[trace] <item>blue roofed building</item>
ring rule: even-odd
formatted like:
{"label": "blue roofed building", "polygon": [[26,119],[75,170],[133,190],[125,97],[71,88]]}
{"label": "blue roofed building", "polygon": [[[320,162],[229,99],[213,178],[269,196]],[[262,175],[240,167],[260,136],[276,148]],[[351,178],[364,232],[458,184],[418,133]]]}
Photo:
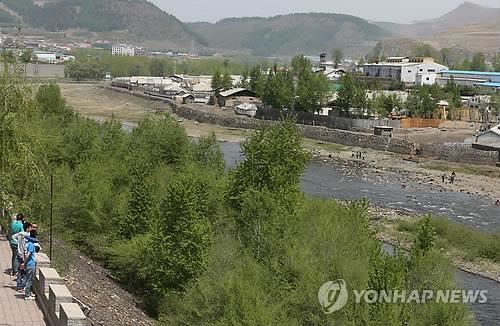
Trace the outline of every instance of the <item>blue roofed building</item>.
{"label": "blue roofed building", "polygon": [[436,83],[441,86],[445,86],[449,81],[453,80],[456,84],[461,86],[476,87],[481,87],[488,88],[496,90],[500,90],[500,73],[496,72],[465,71],[459,70],[447,70],[439,73],[438,77],[436,79]]}

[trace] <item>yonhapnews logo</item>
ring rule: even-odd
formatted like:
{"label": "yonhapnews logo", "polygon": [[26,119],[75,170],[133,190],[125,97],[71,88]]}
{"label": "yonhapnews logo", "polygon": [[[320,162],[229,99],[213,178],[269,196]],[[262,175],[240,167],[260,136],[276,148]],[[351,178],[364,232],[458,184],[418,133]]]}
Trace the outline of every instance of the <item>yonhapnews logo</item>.
{"label": "yonhapnews logo", "polygon": [[[354,300],[355,304],[365,303],[372,304],[423,304],[435,302],[435,303],[456,304],[462,303],[467,304],[483,304],[487,302],[488,290],[456,290],[408,290],[383,290],[379,291],[373,290],[353,290]],[[318,299],[324,313],[331,314],[344,308],[347,303],[349,296],[346,281],[342,279],[326,282],[320,288],[318,292]]]}
{"label": "yonhapnews logo", "polygon": [[326,314],[331,314],[342,309],[347,303],[348,299],[348,295],[347,286],[345,280],[340,279],[340,280],[325,282],[320,288],[318,292],[318,299],[322,307],[323,312]]}

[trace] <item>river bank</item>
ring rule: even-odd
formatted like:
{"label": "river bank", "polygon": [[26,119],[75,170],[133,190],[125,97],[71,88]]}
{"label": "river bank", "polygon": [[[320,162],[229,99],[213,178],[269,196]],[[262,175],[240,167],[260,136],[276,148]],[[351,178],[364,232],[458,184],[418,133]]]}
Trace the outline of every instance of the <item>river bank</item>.
{"label": "river bank", "polygon": [[[403,160],[409,156],[389,152],[357,147],[352,147],[314,140],[306,139],[305,146],[311,150],[315,158],[322,160],[328,159],[341,160],[346,163],[366,166],[374,173],[384,173],[384,171],[392,171],[400,173],[404,176],[403,180],[432,185],[441,189],[449,191],[465,192],[488,198],[494,203],[496,199],[500,199],[500,190],[496,185],[500,176],[500,168],[477,165],[475,171],[468,171],[467,165],[442,161],[427,160],[421,163]],[[171,112],[170,107],[165,103],[149,100],[103,88],[98,85],[61,84],[61,90],[69,105],[82,114],[88,116],[109,119],[113,117],[119,120],[137,123],[143,119],[146,114],[153,112]],[[233,142],[240,142],[247,138],[254,130],[231,128],[188,120],[172,114],[192,137],[198,137],[206,135],[213,131],[220,141]],[[443,174],[449,176],[454,169],[458,172],[454,184],[440,182]],[[365,160],[357,160],[352,158],[352,152],[365,151]]]}
{"label": "river bank", "polygon": [[[440,181],[443,172],[425,168],[431,164],[443,164],[452,170],[455,166],[457,170],[464,165],[445,162],[428,161],[424,163],[418,163],[404,160],[407,156],[399,154],[362,148],[352,147],[312,140],[305,140],[304,144],[312,153],[315,160],[340,167],[348,174],[356,170],[361,170],[363,174],[375,175],[382,178],[389,173],[396,175],[402,188],[409,183],[415,183],[428,186],[435,189],[460,193],[468,193],[480,197],[485,198],[494,205],[495,198],[500,198],[500,190],[495,186],[499,179],[483,175],[463,174],[459,173],[454,184]],[[113,117],[119,120],[137,123],[149,112],[168,111],[168,106],[163,103],[151,101],[120,93],[100,88],[90,88],[87,93],[80,92],[78,86],[62,87],[62,91],[69,104],[84,115],[108,119]],[[223,127],[216,125],[195,122],[173,115],[185,129],[189,136],[196,137],[204,136],[213,131],[221,142],[240,143],[254,131],[250,130]],[[471,263],[459,255],[449,252],[449,256],[456,266],[463,270],[468,271],[498,281],[500,267],[487,262],[475,261]],[[390,226],[392,220],[405,218],[416,219],[414,215],[405,215],[396,209],[385,209],[382,220],[384,225]],[[385,230],[379,233],[382,240],[392,243],[405,242],[403,237]],[[364,159],[356,159],[351,155],[355,152],[362,152]]]}
{"label": "river bank", "polygon": [[[412,233],[399,230],[396,222],[403,221],[414,223],[418,216],[407,214],[403,211],[395,209],[389,209],[372,206],[370,210],[371,220],[378,239],[383,242],[405,250],[410,250],[413,243]],[[458,269],[468,273],[486,278],[494,281],[500,283],[500,264],[490,260],[475,257],[472,262],[463,251],[452,249],[438,248],[450,261]]]}
{"label": "river bank", "polygon": [[[453,183],[448,180],[452,172],[457,171],[466,170],[467,165],[442,161],[436,161],[430,160],[422,163],[418,163],[410,160],[406,160],[407,156],[393,153],[377,151],[369,149],[352,147],[344,147],[337,151],[328,149],[329,144],[320,142],[316,142],[316,144],[306,144],[311,150],[315,159],[332,164],[340,164],[344,166],[365,169],[366,173],[370,173],[382,175],[387,172],[399,173],[402,187],[407,183],[412,182],[423,184],[445,191],[450,191],[471,194],[490,200],[492,205],[495,205],[495,201],[500,198],[500,190],[497,185],[498,181],[498,174],[491,172],[491,176],[475,174],[462,173],[458,172]],[[496,171],[500,173],[500,168],[485,166],[476,166],[477,171],[483,171],[485,175],[490,171]],[[361,152],[364,159],[358,159],[353,157],[353,153]],[[442,181],[442,176],[445,176],[445,182]]]}

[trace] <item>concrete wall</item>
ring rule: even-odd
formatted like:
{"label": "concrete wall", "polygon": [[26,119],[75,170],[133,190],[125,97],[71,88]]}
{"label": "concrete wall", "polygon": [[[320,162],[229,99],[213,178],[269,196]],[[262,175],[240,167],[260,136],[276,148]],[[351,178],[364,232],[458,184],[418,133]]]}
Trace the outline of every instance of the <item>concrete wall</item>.
{"label": "concrete wall", "polygon": [[[401,139],[389,138],[374,135],[367,133],[359,133],[316,126],[298,125],[303,132],[305,137],[312,139],[340,144],[347,146],[353,146],[393,152],[403,154],[411,154],[413,149],[413,143]],[[233,128],[252,129],[258,129],[270,124],[277,123],[276,121],[262,120],[241,116],[230,116],[222,115],[212,112],[201,111],[187,105],[178,105],[162,98],[154,98],[141,93],[135,93],[134,95],[147,99],[165,102],[171,106],[173,112],[182,117],[190,120]],[[449,146],[442,144],[421,145],[420,149],[423,156],[460,163],[490,165],[496,165],[499,153],[476,150],[466,146]],[[121,92],[128,93],[127,90],[111,87],[111,89]]]}
{"label": "concrete wall", "polygon": [[453,146],[441,144],[429,144],[421,146],[422,155],[432,157],[443,160],[461,163],[480,165],[495,165],[498,160],[498,152],[494,151],[493,152],[474,149],[468,146]]}
{"label": "concrete wall", "polygon": [[388,120],[382,119],[383,120],[365,119],[351,119],[353,128],[361,128],[368,129],[373,128],[377,126],[387,126],[392,127],[396,129],[398,129],[402,126],[400,120],[392,120],[386,119]]}
{"label": "concrete wall", "polygon": [[[20,69],[22,74],[26,77],[33,78],[64,78],[65,76],[64,71],[65,67],[64,65],[48,64],[35,64],[29,63],[31,64],[22,64],[16,67],[9,65],[9,71],[13,71],[16,68]],[[0,63],[0,72],[4,72],[4,65]]]}
{"label": "concrete wall", "polygon": [[64,280],[59,275],[56,270],[50,267],[50,260],[44,253],[37,255],[37,271],[33,285],[34,291],[36,295],[36,299],[45,317],[48,326],[85,326],[89,325],[87,318],[78,304],[74,302],[73,297],[68,289],[64,284]]}
{"label": "concrete wall", "polygon": [[[358,133],[347,131],[322,127],[303,125],[298,125],[306,138],[335,143],[347,146],[353,146],[393,152],[403,154],[410,154],[412,144],[404,140],[389,138],[366,133]],[[277,123],[277,121],[259,120],[246,117],[231,117],[209,112],[201,111],[185,105],[181,106],[170,102],[170,105],[174,113],[186,119],[233,128],[252,129],[259,129],[263,127]]]}

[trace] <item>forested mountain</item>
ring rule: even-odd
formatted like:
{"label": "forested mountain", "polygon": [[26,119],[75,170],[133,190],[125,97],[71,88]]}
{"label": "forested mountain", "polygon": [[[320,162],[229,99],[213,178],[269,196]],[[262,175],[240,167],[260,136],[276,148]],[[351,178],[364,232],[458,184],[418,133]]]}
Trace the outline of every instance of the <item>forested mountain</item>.
{"label": "forested mountain", "polygon": [[[94,32],[126,31],[133,36],[150,40],[169,40],[176,44],[190,45],[193,40],[197,43],[204,43],[202,39],[195,34],[174,16],[163,11],[150,2],[143,0],[56,0],[37,1],[29,0],[1,0],[0,2],[5,9],[19,16],[25,25],[50,31],[66,31],[72,29],[82,29]],[[0,23],[13,17],[6,12],[7,16],[0,12]]]}
{"label": "forested mountain", "polygon": [[360,18],[348,15],[319,13],[311,13],[307,14],[294,14],[277,16],[269,18],[252,17],[248,18],[230,18],[222,20],[214,24],[210,23],[192,23],[187,25],[194,31],[208,41],[211,47],[222,49],[245,50],[258,55],[284,55],[296,53],[317,54],[321,51],[328,51],[334,48],[353,48],[365,46],[391,35],[387,31]]}

